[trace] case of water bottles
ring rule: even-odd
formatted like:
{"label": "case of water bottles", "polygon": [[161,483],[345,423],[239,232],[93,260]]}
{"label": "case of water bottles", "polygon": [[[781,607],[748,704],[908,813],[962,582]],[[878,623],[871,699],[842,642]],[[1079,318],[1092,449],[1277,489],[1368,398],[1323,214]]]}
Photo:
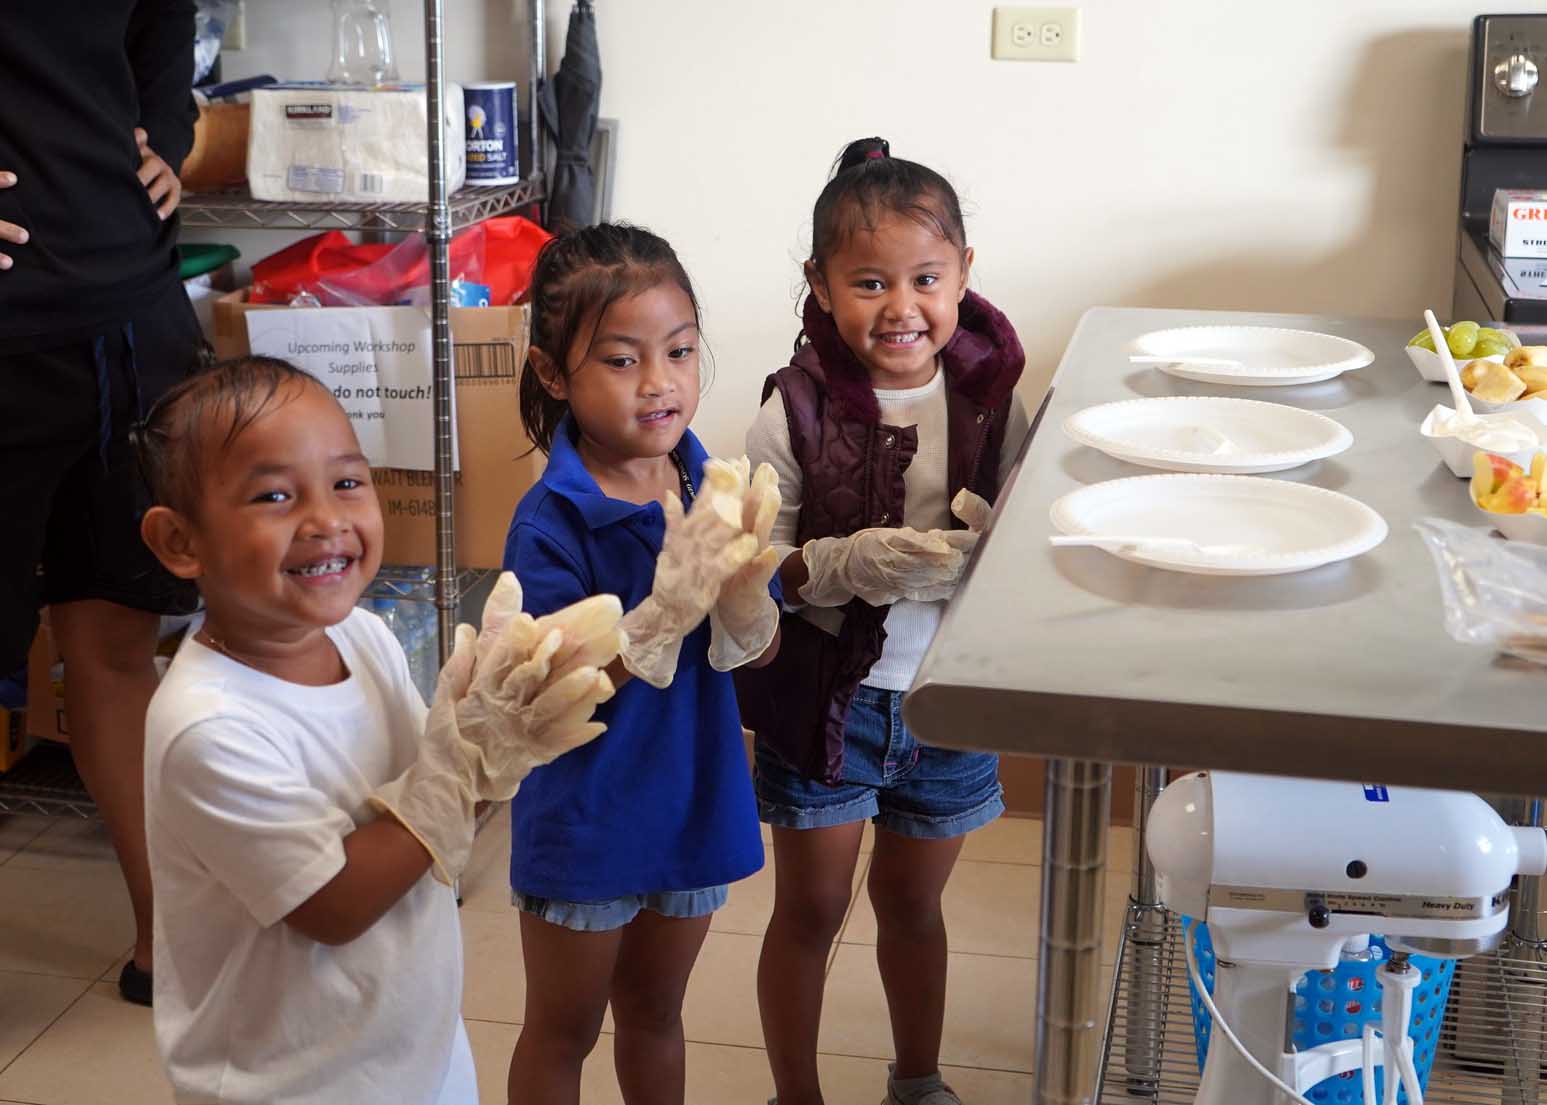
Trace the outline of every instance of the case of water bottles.
{"label": "case of water bottles", "polygon": [[435,571],[428,567],[383,565],[376,579],[361,598],[358,605],[378,615],[392,632],[405,651],[413,681],[427,703],[432,699],[439,668],[437,608],[435,604]]}

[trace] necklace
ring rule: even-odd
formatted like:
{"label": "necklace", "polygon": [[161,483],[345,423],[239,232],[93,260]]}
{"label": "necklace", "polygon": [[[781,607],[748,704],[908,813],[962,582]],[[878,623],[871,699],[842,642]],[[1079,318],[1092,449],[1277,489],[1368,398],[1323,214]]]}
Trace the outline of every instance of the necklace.
{"label": "necklace", "polygon": [[228,648],[224,642],[216,638],[205,628],[201,626],[195,638],[202,637],[204,642],[222,654],[234,660],[238,659],[232,651]]}

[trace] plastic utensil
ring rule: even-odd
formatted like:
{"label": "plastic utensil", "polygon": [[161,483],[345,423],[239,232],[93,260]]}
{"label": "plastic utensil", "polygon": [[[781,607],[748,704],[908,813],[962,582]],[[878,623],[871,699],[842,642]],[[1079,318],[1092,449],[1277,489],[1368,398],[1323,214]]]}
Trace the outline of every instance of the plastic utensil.
{"label": "plastic utensil", "polygon": [[1429,331],[1446,372],[1447,382],[1451,391],[1457,415],[1464,421],[1474,420],[1475,416],[1444,334],[1432,310],[1426,308],[1424,315]]}
{"label": "plastic utensil", "polygon": [[1130,364],[1182,364],[1213,367],[1242,367],[1242,362],[1235,359],[1185,356],[1145,355],[1129,355]]}
{"label": "plastic utensil", "polygon": [[1134,548],[1163,548],[1181,551],[1190,551],[1209,556],[1259,555],[1267,551],[1260,546],[1244,544],[1200,544],[1188,538],[1096,535],[1052,535],[1049,539],[1051,546],[1058,547]]}

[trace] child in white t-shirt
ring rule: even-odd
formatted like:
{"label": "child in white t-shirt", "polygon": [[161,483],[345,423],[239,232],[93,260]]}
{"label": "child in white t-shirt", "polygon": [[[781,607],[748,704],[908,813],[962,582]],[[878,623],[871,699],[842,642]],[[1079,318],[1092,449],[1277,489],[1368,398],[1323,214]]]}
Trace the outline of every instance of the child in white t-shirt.
{"label": "child in white t-shirt", "polygon": [[138,430],[138,447],[156,503],[141,527],[147,543],[170,572],[198,582],[207,615],[182,646],[150,707],[146,747],[147,832],[155,897],[155,1030],[179,1103],[470,1105],[478,1100],[473,1063],[460,1014],[462,959],[452,882],[471,853],[474,802],[509,798],[527,771],[599,733],[589,714],[612,690],[601,668],[617,653],[617,601],[594,600],[578,619],[568,610],[541,624],[522,614],[513,576],[500,580],[478,639],[464,626],[428,711],[413,687],[404,653],[380,620],[354,606],[381,561],[382,522],[367,463],[343,409],[316,380],[281,360],[247,358],[214,366],[167,393]]}

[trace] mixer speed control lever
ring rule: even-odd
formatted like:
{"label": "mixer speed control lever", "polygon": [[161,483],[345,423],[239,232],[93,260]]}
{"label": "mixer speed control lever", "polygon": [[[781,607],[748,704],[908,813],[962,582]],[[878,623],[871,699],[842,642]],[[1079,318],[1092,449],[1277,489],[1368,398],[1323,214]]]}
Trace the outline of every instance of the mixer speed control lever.
{"label": "mixer speed control lever", "polygon": [[1324,929],[1329,926],[1331,918],[1331,912],[1324,898],[1319,895],[1307,895],[1306,903],[1307,907],[1307,919],[1312,928],[1319,929]]}
{"label": "mixer speed control lever", "polygon": [[1522,53],[1516,53],[1499,62],[1495,67],[1493,73],[1494,84],[1502,95],[1514,99],[1530,96],[1537,86],[1539,74],[1537,65],[1531,57]]}

